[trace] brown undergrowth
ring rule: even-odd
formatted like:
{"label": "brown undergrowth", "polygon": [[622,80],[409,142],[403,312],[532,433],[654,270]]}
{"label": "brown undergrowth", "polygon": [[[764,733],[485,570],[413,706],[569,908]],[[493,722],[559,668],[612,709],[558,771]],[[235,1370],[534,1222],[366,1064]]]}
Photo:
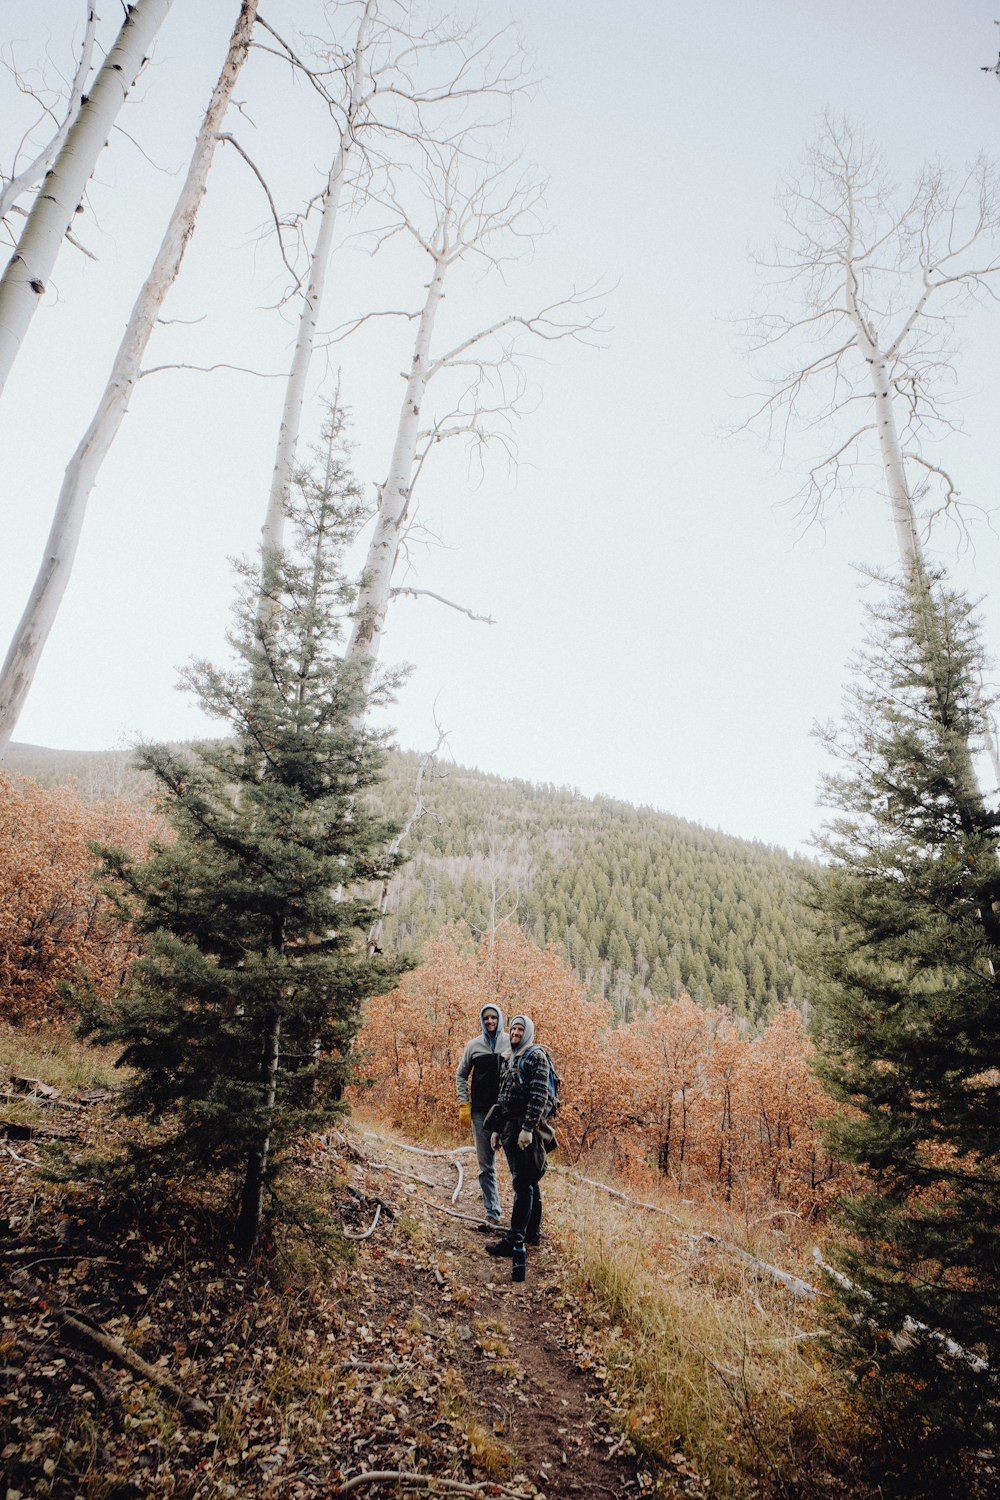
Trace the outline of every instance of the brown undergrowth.
{"label": "brown undergrowth", "polygon": [[[443,1145],[393,1139],[379,1121],[362,1117],[301,1149],[295,1180],[304,1203],[359,1235],[380,1215],[372,1236],[324,1252],[306,1229],[276,1228],[251,1265],[235,1260],[221,1232],[223,1204],[209,1192],[179,1187],[113,1204],[93,1187],[49,1182],[42,1171],[50,1140],[69,1150],[105,1144],[126,1128],[110,1113],[114,1076],[106,1056],[63,1039],[0,1035],[0,1496],[5,1500],[325,1500],[343,1492],[389,1497],[470,1493],[566,1500],[600,1496],[802,1497],[891,1495],[885,1444],[819,1346],[824,1306],[793,1298],[746,1255],[811,1278],[808,1230],[793,1219],[738,1227],[707,1207],[657,1198],[653,1213],[557,1170],[545,1178],[545,1233],[523,1286],[511,1284],[509,1263],[490,1260],[472,1222],[479,1209],[473,1157],[419,1154]],[[460,1186],[455,1161],[472,1170]],[[413,1477],[375,1481],[376,1472]]]}

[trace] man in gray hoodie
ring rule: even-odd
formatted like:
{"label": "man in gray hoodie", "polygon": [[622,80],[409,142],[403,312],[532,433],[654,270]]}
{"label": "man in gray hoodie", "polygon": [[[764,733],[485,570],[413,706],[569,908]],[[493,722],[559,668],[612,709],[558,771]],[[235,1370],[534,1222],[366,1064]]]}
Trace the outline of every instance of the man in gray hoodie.
{"label": "man in gray hoodie", "polygon": [[461,1128],[467,1130],[471,1127],[476,1148],[480,1183],[486,1217],[486,1228],[500,1228],[501,1221],[494,1152],[490,1142],[490,1132],[484,1126],[485,1116],[497,1101],[499,1094],[501,1066],[511,1055],[510,1039],[503,1026],[503,1016],[498,1006],[489,1003],[480,1010],[480,1033],[469,1041],[456,1071],[456,1084]]}

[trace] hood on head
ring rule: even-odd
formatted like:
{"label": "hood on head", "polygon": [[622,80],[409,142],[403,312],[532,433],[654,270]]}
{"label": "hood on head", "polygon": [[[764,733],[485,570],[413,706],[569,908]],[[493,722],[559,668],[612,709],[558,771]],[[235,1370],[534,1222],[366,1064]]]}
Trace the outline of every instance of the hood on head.
{"label": "hood on head", "polygon": [[[491,1002],[482,1007],[479,1014],[482,1033],[487,1042],[494,1048],[497,1040],[504,1031],[504,1020],[502,1011],[498,1004]],[[487,1010],[492,1010],[498,1015],[498,1024],[496,1032],[492,1036],[487,1032],[484,1021],[484,1015]]]}
{"label": "hood on head", "polygon": [[508,1029],[518,1022],[524,1025],[524,1033],[520,1042],[516,1047],[512,1047],[513,1054],[516,1055],[530,1047],[534,1040],[534,1024],[529,1016],[521,1014],[511,1018]]}

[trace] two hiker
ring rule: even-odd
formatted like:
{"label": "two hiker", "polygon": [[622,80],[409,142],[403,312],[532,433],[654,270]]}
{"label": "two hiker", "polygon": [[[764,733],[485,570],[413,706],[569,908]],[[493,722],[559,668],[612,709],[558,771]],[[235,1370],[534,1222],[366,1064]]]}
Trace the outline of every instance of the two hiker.
{"label": "two hiker", "polygon": [[[461,1122],[472,1124],[480,1169],[480,1181],[488,1227],[499,1227],[500,1219],[494,1160],[495,1152],[502,1147],[512,1175],[513,1203],[509,1230],[486,1253],[497,1256],[511,1255],[516,1247],[538,1243],[542,1209],[540,1185],[555,1138],[547,1118],[551,1104],[549,1059],[542,1048],[534,1044],[534,1026],[530,1017],[521,1014],[512,1018],[508,1034],[503,1033],[502,1018],[497,1006],[486,1006],[480,1013],[482,1036],[470,1040],[456,1073]],[[495,1100],[480,1114],[481,1101],[492,1091],[496,1084]],[[462,1107],[470,1109],[467,1118]]]}

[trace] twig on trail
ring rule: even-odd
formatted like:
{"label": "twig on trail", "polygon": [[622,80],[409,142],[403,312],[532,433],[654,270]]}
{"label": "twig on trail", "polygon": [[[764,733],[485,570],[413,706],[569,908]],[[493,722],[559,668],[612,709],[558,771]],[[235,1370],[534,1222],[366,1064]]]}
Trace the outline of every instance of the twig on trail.
{"label": "twig on trail", "polygon": [[58,1263],[65,1265],[82,1263],[119,1266],[123,1263],[116,1258],[101,1254],[80,1254],[62,1249],[38,1247],[19,1247],[0,1251],[0,1263],[17,1265],[21,1267],[28,1267],[41,1264]]}
{"label": "twig on trail", "polygon": [[421,1197],[417,1200],[447,1215],[470,1223],[479,1224],[483,1222],[481,1218],[455,1211],[424,1197]]}
{"label": "twig on trail", "polygon": [[601,1190],[613,1197],[625,1201],[631,1205],[647,1211],[668,1217],[673,1222],[683,1226],[683,1221],[676,1215],[664,1208],[635,1198],[619,1190],[612,1188],[597,1180],[588,1178],[568,1168],[557,1166],[552,1166],[551,1170],[571,1178],[576,1181]]}
{"label": "twig on trail", "polygon": [[491,1481],[469,1484],[425,1474],[398,1470],[388,1471],[367,1471],[342,1482],[334,1493],[341,1495],[352,1493],[368,1484],[393,1481],[423,1486],[431,1491],[436,1489],[471,1496],[490,1494],[504,1496],[511,1500],[530,1500],[526,1493]]}
{"label": "twig on trail", "polygon": [[441,1151],[430,1150],[416,1147],[370,1131],[361,1132],[366,1138],[376,1140],[408,1153],[435,1158],[451,1157],[458,1154],[472,1153],[477,1149],[473,1146],[463,1146]]}
{"label": "twig on trail", "polygon": [[382,1213],[382,1206],[381,1202],[377,1202],[373,1219],[368,1229],[362,1232],[355,1232],[344,1227],[343,1232],[346,1238],[353,1241],[363,1241],[370,1238],[378,1224]]}
{"label": "twig on trail", "polygon": [[458,1176],[458,1180],[457,1185],[452,1195],[451,1200],[452,1204],[456,1203],[462,1191],[464,1184],[464,1168],[460,1162],[453,1160],[452,1164],[456,1169]]}
{"label": "twig on trail", "polygon": [[368,1160],[365,1165],[375,1170],[386,1171],[394,1175],[435,1188],[440,1188],[441,1184],[425,1177],[396,1168],[388,1164]]}
{"label": "twig on trail", "polygon": [[400,1373],[405,1371],[406,1366],[387,1362],[378,1362],[358,1360],[348,1360],[341,1363],[340,1370],[346,1372],[360,1371],[382,1373]]}

